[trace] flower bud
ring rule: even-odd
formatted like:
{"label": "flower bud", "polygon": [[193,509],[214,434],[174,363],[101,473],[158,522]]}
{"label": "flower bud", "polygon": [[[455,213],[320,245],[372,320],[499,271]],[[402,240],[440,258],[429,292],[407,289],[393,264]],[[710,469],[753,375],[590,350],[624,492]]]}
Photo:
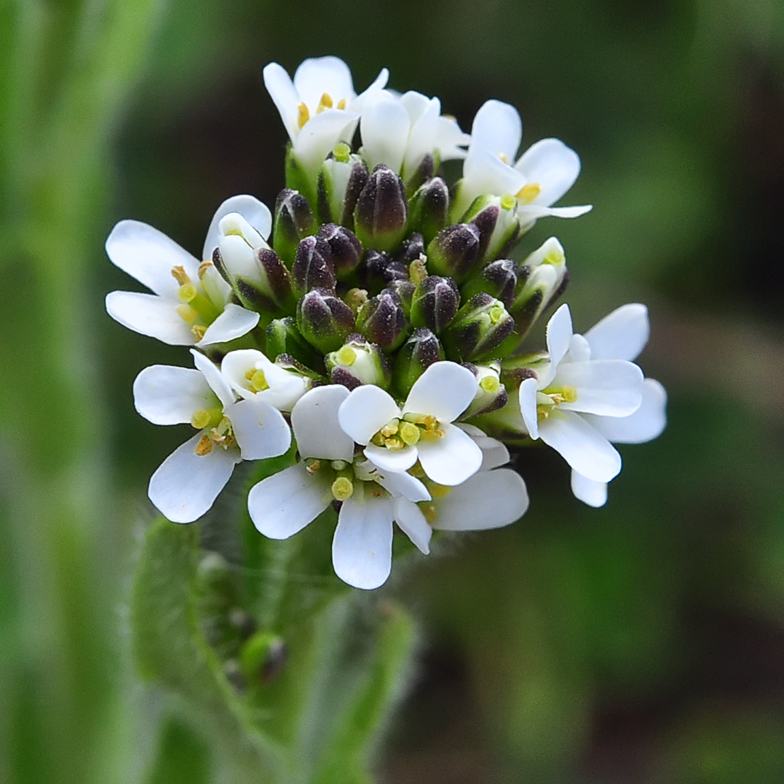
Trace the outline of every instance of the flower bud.
{"label": "flower bud", "polygon": [[344,345],[339,349],[326,355],[325,363],[331,382],[341,384],[351,389],[362,384],[374,384],[383,388],[388,388],[391,378],[391,370],[387,358],[378,346],[368,342],[362,335],[354,334],[349,337]]}
{"label": "flower bud", "polygon": [[449,194],[446,184],[439,176],[424,182],[411,199],[410,205],[411,209],[410,228],[422,234],[425,243],[429,243],[448,224]]}
{"label": "flower bud", "polygon": [[310,236],[303,239],[299,244],[292,269],[292,280],[295,292],[300,296],[315,288],[329,289],[334,292],[336,284],[333,261],[330,247],[325,240],[316,236]]}
{"label": "flower bud", "polygon": [[374,169],[367,183],[360,194],[354,211],[355,231],[359,239],[365,247],[371,247],[379,251],[388,251],[396,247],[405,235],[408,216],[408,204],[404,185],[399,176],[391,169],[383,164],[379,164]]}
{"label": "flower bud", "polygon": [[401,244],[399,249],[395,255],[394,259],[405,264],[409,264],[424,255],[425,250],[425,246],[422,234],[414,232],[405,240]]}
{"label": "flower bud", "polygon": [[411,305],[411,324],[416,327],[426,327],[437,334],[447,327],[458,311],[460,300],[460,293],[456,284],[451,278],[432,275],[427,277],[419,283],[414,292]]}
{"label": "flower bud", "polygon": [[287,660],[287,646],[282,638],[269,631],[258,631],[244,643],[240,651],[240,669],[245,682],[250,685],[270,683],[276,679],[283,669]]}
{"label": "flower bud", "polygon": [[360,285],[371,292],[378,291],[395,280],[408,280],[408,271],[406,265],[398,261],[392,261],[388,254],[370,249],[366,251],[361,264],[358,268],[358,274]]}
{"label": "flower bud", "polygon": [[276,199],[273,238],[273,248],[289,267],[293,263],[298,244],[304,237],[314,234],[317,228],[311,208],[307,200],[297,191],[287,188],[281,191]]}
{"label": "flower bud", "polygon": [[407,318],[411,317],[410,316],[411,305],[414,292],[416,288],[412,281],[401,279],[397,279],[390,282],[386,288],[397,293],[400,298],[402,307]]}
{"label": "flower bud", "polygon": [[399,295],[390,289],[384,289],[376,296],[363,305],[357,316],[357,330],[371,341],[387,351],[396,349],[405,339],[408,324]]}
{"label": "flower bud", "polygon": [[517,203],[513,196],[506,196],[502,197],[487,195],[476,198],[463,217],[463,222],[469,222],[475,225],[480,233],[480,247],[478,253],[479,262],[487,262],[496,259],[509,251],[520,234],[520,224],[517,214]]}
{"label": "flower bud", "polygon": [[480,236],[479,230],[472,224],[454,224],[441,231],[429,244],[426,251],[428,268],[432,273],[453,278],[459,282],[468,274],[477,258]]}
{"label": "flower bud", "polygon": [[318,231],[318,237],[325,242],[329,247],[336,277],[341,280],[348,276],[358,265],[362,257],[362,247],[356,236],[351,230],[333,223],[328,223],[320,227]]}
{"label": "flower bud", "polygon": [[355,317],[350,308],[329,289],[314,289],[303,296],[298,303],[296,319],[297,328],[306,341],[323,353],[334,351],[342,345],[348,335],[355,330]]}
{"label": "flower bud", "polygon": [[502,301],[506,307],[510,308],[514,300],[520,273],[520,267],[516,261],[508,259],[500,259],[487,265],[475,276],[470,279],[463,287],[463,296],[470,297],[480,292],[485,292]]}
{"label": "flower bud", "polygon": [[437,168],[437,164],[432,154],[428,152],[422,158],[418,165],[411,171],[407,169],[403,172],[407,193],[412,194],[424,183],[433,177]]}
{"label": "flower bud", "polygon": [[313,347],[304,339],[297,328],[295,319],[291,316],[272,320],[266,330],[266,354],[274,360],[281,355],[289,355],[310,368],[318,365],[319,358]]}
{"label": "flower bud", "polygon": [[507,391],[500,380],[501,368],[501,362],[495,361],[485,365],[465,365],[475,374],[478,384],[474,399],[463,416],[467,418],[496,410],[505,406],[509,398]]}
{"label": "flower bud", "polygon": [[[268,316],[279,308],[273,298],[269,282],[265,269],[262,265],[259,254],[265,257],[269,254],[277,258],[272,250],[263,245],[255,252],[242,236],[231,234],[220,238],[218,246],[213,253],[213,263],[221,275],[231,286],[236,296],[244,307]],[[278,258],[279,265],[269,259],[277,285],[284,289],[289,275]]]}
{"label": "flower bud", "polygon": [[398,352],[395,362],[393,374],[393,382],[398,393],[403,397],[407,396],[414,383],[431,364],[445,358],[443,349],[438,339],[433,332],[425,328],[416,328],[412,335],[403,345]]}
{"label": "flower bud", "polygon": [[502,302],[485,293],[478,293],[458,311],[457,315],[445,333],[444,338],[448,353],[456,355],[463,362],[492,357],[494,351],[514,331],[515,323]]}
{"label": "flower bud", "polygon": [[339,143],[336,148],[336,152],[324,161],[321,168],[318,184],[318,210],[322,222],[333,222],[354,230],[354,211],[359,196],[369,179],[368,171],[365,162],[358,156],[350,153],[350,148],[344,143]]}

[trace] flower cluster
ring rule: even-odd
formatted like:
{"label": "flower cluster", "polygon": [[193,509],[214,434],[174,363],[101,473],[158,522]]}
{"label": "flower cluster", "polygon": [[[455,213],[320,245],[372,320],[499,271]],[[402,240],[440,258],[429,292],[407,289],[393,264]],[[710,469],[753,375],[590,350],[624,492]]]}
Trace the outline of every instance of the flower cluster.
{"label": "flower cluster", "polygon": [[[339,510],[332,551],[336,575],[356,588],[380,587],[390,574],[394,524],[425,554],[434,530],[477,530],[505,526],[525,514],[529,499],[522,477],[509,467],[509,449],[542,441],[560,453],[571,468],[574,496],[595,507],[606,502],[607,484],[620,470],[621,460],[612,443],[639,443],[656,437],[665,426],[665,392],[633,363],[648,339],[647,309],[637,304],[620,307],[583,335],[573,333],[568,305],[560,305],[546,325],[546,351],[532,353],[525,345],[528,332],[565,291],[568,279],[563,246],[553,237],[518,262],[510,253],[539,217],[578,217],[591,207],[553,207],[579,176],[578,155],[556,138],[541,140],[517,158],[523,127],[514,107],[491,99],[476,114],[470,136],[442,112],[438,98],[386,90],[387,70],[357,96],[348,67],[336,57],[305,60],[292,79],[277,63],[264,68],[264,81],[289,133],[285,185],[272,210],[250,195],[234,196],[218,207],[198,259],[150,226],[127,220],[116,225],[105,246],[111,260],[154,293],[112,292],[105,301],[110,316],[130,329],[174,345],[190,345],[195,369],[153,365],[139,373],[133,388],[138,413],[156,424],[189,423],[197,432],[165,460],[150,479],[149,499],[172,522],[193,522],[209,510],[239,462],[291,454],[291,464],[254,485],[247,500],[251,520],[262,534],[280,540],[296,534],[331,506]],[[462,178],[450,186],[439,174],[442,160],[462,159]]]}

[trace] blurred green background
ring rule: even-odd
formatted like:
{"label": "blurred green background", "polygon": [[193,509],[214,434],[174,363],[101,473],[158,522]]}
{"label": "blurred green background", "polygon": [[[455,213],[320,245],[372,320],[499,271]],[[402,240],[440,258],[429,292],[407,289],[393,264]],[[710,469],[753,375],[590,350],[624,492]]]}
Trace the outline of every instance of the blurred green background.
{"label": "blurred green background", "polygon": [[784,4],[776,0],[580,0],[509,2],[254,2],[250,0],[0,0],[0,681],[0,782],[11,784],[118,782],[154,784],[211,782],[209,741],[181,720],[161,693],[136,681],[128,650],[127,596],[139,537],[152,516],[145,494],[147,477],[178,440],[178,434],[148,424],[133,412],[131,382],[141,368],[155,362],[185,363],[182,352],[124,330],[104,315],[104,294],[134,285],[108,262],[101,245],[121,217],[147,221],[196,253],[215,207],[229,195],[248,191],[270,204],[283,183],[285,133],[260,78],[262,65],[275,60],[292,72],[303,58],[334,53],[349,62],[360,91],[386,66],[392,88],[436,95],[467,131],[478,107],[490,96],[516,104],[524,119],[524,145],[557,135],[581,154],[584,172],[563,203],[595,205],[592,214],[575,221],[542,220],[520,248],[528,252],[553,233],[563,240],[572,277],[569,299],[578,332],[621,303],[638,300],[649,304],[653,335],[640,363],[670,391],[669,428],[655,443],[622,449],[626,464],[603,510],[588,509],[570,497],[567,468],[555,453],[530,449],[516,462],[533,497],[529,514],[508,529],[450,540],[437,556],[399,573],[389,589],[411,607],[421,626],[420,664],[378,759],[379,780],[390,784],[508,782],[747,784],[784,781],[784,321],[784,234]]}

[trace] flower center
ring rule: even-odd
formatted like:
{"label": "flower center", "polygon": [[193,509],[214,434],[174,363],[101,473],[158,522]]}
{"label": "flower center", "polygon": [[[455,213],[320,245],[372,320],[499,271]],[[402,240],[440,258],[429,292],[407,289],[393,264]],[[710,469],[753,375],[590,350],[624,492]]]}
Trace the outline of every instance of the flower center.
{"label": "flower center", "polygon": [[[207,328],[220,314],[218,309],[203,291],[200,285],[192,281],[182,266],[174,266],[171,271],[172,276],[176,279],[180,286],[177,293],[180,304],[176,306],[177,313],[185,322],[191,326],[191,330],[197,340],[201,340]],[[204,261],[199,268],[199,277],[202,278],[207,270],[213,263]]]}
{"label": "flower center", "polygon": [[517,199],[525,204],[530,204],[538,197],[541,192],[541,185],[534,183],[524,185],[516,195]]}
{"label": "flower center", "polygon": [[394,450],[398,450],[415,445],[421,441],[433,441],[442,438],[445,433],[436,417],[429,415],[424,415],[408,413],[404,415],[402,419],[396,418],[392,420],[375,434],[371,440],[372,444]]}
{"label": "flower center", "polygon": [[210,409],[200,409],[195,412],[191,419],[192,426],[203,431],[201,438],[195,448],[195,453],[200,456],[208,455],[214,447],[220,447],[226,449],[238,445],[229,419],[223,415],[222,408],[217,407]]}
{"label": "flower center", "polygon": [[351,463],[341,460],[329,460],[313,458],[309,458],[304,461],[306,471],[312,476],[320,475],[329,486],[329,492],[335,501],[342,502],[353,497],[360,501],[369,496],[376,498],[382,497],[388,493],[378,482],[377,469],[373,468],[368,470],[364,464],[364,458],[357,458],[358,462]]}
{"label": "flower center", "polygon": [[564,403],[573,403],[579,398],[575,387],[569,385],[565,385],[559,388],[549,388],[548,390],[537,392],[537,414],[540,421],[546,419],[557,410],[560,405]]}
{"label": "flower center", "polygon": [[[341,110],[345,110],[347,105],[347,98],[341,98],[336,105],[332,97],[329,93],[323,92],[316,109],[315,114],[319,114],[327,109],[336,108]],[[310,110],[305,102],[298,103],[298,126],[300,129],[307,123],[310,118]]]}
{"label": "flower center", "polygon": [[254,367],[249,369],[245,374],[245,378],[248,382],[250,391],[254,393],[254,394],[269,389],[270,387],[263,370]]}

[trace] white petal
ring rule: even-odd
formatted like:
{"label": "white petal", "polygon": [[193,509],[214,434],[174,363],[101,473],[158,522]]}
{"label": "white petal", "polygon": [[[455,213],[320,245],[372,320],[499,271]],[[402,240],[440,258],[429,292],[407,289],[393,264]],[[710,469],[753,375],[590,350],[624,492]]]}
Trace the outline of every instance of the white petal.
{"label": "white petal", "polygon": [[360,131],[362,139],[362,151],[371,171],[379,163],[385,164],[398,174],[401,170],[410,130],[410,121],[408,113],[399,99],[384,91],[365,104],[360,123]]}
{"label": "white petal", "polygon": [[421,441],[418,445],[419,459],[423,469],[429,478],[439,484],[450,486],[459,485],[479,470],[483,460],[482,451],[467,434],[454,425],[442,424],[445,436],[435,441]]}
{"label": "white petal", "polygon": [[394,510],[395,520],[398,525],[420,551],[425,555],[429,554],[429,545],[432,535],[432,530],[420,508],[409,500],[403,497],[395,499]]}
{"label": "white petal", "polygon": [[228,406],[234,403],[236,398],[231,388],[218,367],[207,357],[194,349],[191,350],[196,368],[201,371],[210,386],[224,407]]}
{"label": "white petal", "polygon": [[600,482],[608,482],[618,474],[621,468],[621,458],[617,451],[602,435],[578,414],[567,411],[558,411],[539,423],[539,432],[542,440],[562,455],[571,468],[589,479]]}
{"label": "white petal", "polygon": [[237,195],[226,200],[221,204],[212,219],[205,241],[202,255],[205,260],[211,259],[214,250],[218,245],[221,235],[219,224],[224,217],[233,213],[241,215],[261,236],[265,240],[269,237],[272,225],[272,218],[269,208],[263,203],[251,195]]}
{"label": "white petal", "polygon": [[241,451],[242,458],[246,460],[256,460],[279,456],[285,453],[291,444],[291,429],[283,416],[277,409],[260,399],[243,400],[226,407],[224,412],[231,422],[237,442]]}
{"label": "white petal", "polygon": [[536,441],[539,437],[537,402],[538,381],[534,378],[527,378],[521,384],[519,390],[519,403],[522,416],[525,427],[531,439]]}
{"label": "white petal", "polygon": [[256,349],[238,349],[229,352],[222,358],[220,370],[226,381],[237,394],[245,398],[253,398],[256,394],[251,388],[246,374],[261,368],[266,374],[272,364],[268,358],[260,351]]}
{"label": "white petal", "polygon": [[385,471],[374,466],[370,471],[376,477],[376,481],[394,497],[403,497],[413,502],[417,502],[430,500],[431,496],[423,482],[404,471],[400,472]]}
{"label": "white petal", "polygon": [[[417,111],[424,110],[419,117],[412,119],[404,163],[404,170],[407,175],[413,173],[422,161],[426,154],[431,154],[435,151],[436,137],[439,129],[440,107],[440,101],[436,98],[427,100],[423,107],[417,98]],[[401,103],[407,98],[404,94]]]}
{"label": "white petal", "polygon": [[573,494],[577,499],[590,506],[597,508],[604,506],[607,500],[607,483],[594,481],[589,479],[574,471],[571,472],[571,486]]}
{"label": "white petal", "polygon": [[162,365],[155,365],[140,371],[133,384],[134,404],[139,414],[154,424],[163,425],[170,425],[190,422],[195,410],[216,406],[216,402],[214,394],[203,376],[198,370]]}
{"label": "white petal", "polygon": [[630,416],[619,418],[585,416],[586,421],[593,425],[607,440],[616,443],[626,443],[633,444],[647,442],[659,436],[666,426],[666,409],[667,395],[663,386],[657,381],[653,379],[645,379],[642,388],[642,402],[638,409]]}
{"label": "white petal", "polygon": [[521,231],[528,230],[538,218],[545,217],[575,218],[584,215],[592,210],[592,205],[587,205],[564,207],[545,207],[534,204],[526,205],[518,204],[518,214],[521,226]]}
{"label": "white petal", "polygon": [[354,452],[354,440],[341,429],[338,417],[338,410],[349,394],[349,390],[340,385],[328,385],[314,388],[302,396],[292,409],[291,419],[299,452],[302,458],[310,457],[323,459],[352,461]]}
{"label": "white petal", "polygon": [[225,307],[224,311],[208,328],[198,345],[203,346],[231,341],[246,334],[256,327],[260,318],[259,314],[229,302]]}
{"label": "white petal", "polygon": [[208,511],[229,479],[237,462],[241,460],[239,449],[214,448],[206,455],[197,455],[195,449],[202,436],[200,432],[177,449],[161,464],[151,478],[148,491],[149,498],[162,514],[172,522],[186,523],[195,521]]}
{"label": "white petal", "polygon": [[527,489],[521,476],[511,469],[500,469],[487,472],[482,471],[469,478],[466,482],[454,488],[444,497],[435,502],[437,518],[433,523],[433,528],[440,530],[464,531],[493,529],[507,525],[516,521],[527,511],[529,504]]}
{"label": "white petal", "polygon": [[497,157],[502,153],[510,164],[514,161],[522,136],[522,124],[519,113],[512,105],[495,100],[488,100],[478,111],[472,124],[470,151],[477,149],[488,151]]}
{"label": "white petal", "polygon": [[179,315],[176,310],[177,301],[157,295],[133,292],[116,291],[108,294],[105,303],[108,314],[120,324],[140,334],[155,338],[169,345],[195,345],[196,339],[190,327]]}
{"label": "white petal", "polygon": [[279,112],[291,140],[295,140],[299,132],[298,117],[299,96],[287,72],[278,63],[270,63],[263,69],[263,75],[265,86],[269,93]]}
{"label": "white petal", "polygon": [[461,201],[467,201],[466,209],[472,200],[480,195],[489,194],[500,196],[517,193],[526,183],[524,176],[491,152],[481,149],[470,149],[464,163],[460,195]]}
{"label": "white petal", "polygon": [[468,434],[482,451],[483,461],[479,471],[487,471],[505,464],[509,462],[510,458],[510,454],[508,449],[503,443],[494,438],[488,436],[480,429],[472,425],[462,423],[455,425]]}
{"label": "white petal", "polygon": [[225,309],[229,303],[232,296],[232,288],[220,274],[214,265],[210,263],[200,272],[202,289],[208,298],[221,310]]}
{"label": "white petal", "polygon": [[117,224],[109,235],[105,245],[108,256],[114,264],[157,294],[175,299],[180,286],[171,272],[174,267],[181,266],[185,269],[186,274],[194,280],[198,278],[198,261],[189,253],[160,231],[144,223],[131,220],[124,220]]}
{"label": "white petal", "polygon": [[465,367],[449,361],[440,361],[431,364],[415,382],[410,391],[403,409],[403,413],[410,413],[435,416],[442,423],[454,421],[466,410],[473,400],[479,383],[473,373]]}
{"label": "white petal", "polygon": [[556,311],[550,319],[546,329],[546,335],[550,365],[539,373],[539,388],[544,389],[549,385],[556,373],[559,364],[568,351],[573,331],[570,311],[567,304],[563,304]]}
{"label": "white petal", "polygon": [[348,111],[333,109],[327,109],[309,120],[300,131],[293,145],[293,150],[305,169],[307,173],[315,176],[324,160],[340,140],[350,140],[353,135],[359,115]]}
{"label": "white petal", "polygon": [[386,86],[389,76],[389,70],[383,67],[372,84],[362,93],[349,102],[347,107],[350,111],[360,113],[363,111],[365,104]]}
{"label": "white petal", "polygon": [[514,167],[526,177],[528,183],[538,185],[541,189],[533,203],[544,206],[550,206],[560,199],[573,185],[580,173],[580,158],[574,151],[558,139],[548,138],[535,143],[523,154]]}
{"label": "white petal", "polygon": [[584,362],[561,363],[558,368],[554,384],[558,386],[566,385],[574,387],[577,392],[577,399],[573,402],[563,402],[561,409],[612,417],[625,417],[637,410],[641,402],[643,375],[639,367],[633,363],[620,360],[599,360]]}
{"label": "white petal", "polygon": [[251,489],[248,498],[248,511],[255,526],[260,533],[272,539],[286,539],[300,531],[328,507],[333,499],[328,482],[322,481],[321,477],[310,475],[301,462],[261,481]]}
{"label": "white petal", "polygon": [[311,111],[315,111],[324,93],[328,94],[332,98],[335,105],[344,98],[348,101],[354,98],[355,94],[350,69],[340,58],[332,56],[317,58],[310,58],[303,61],[297,69],[293,81],[300,100],[306,103]]}
{"label": "white petal", "polygon": [[438,120],[436,140],[435,146],[439,153],[442,161],[467,157],[465,148],[469,144],[471,139],[470,135],[462,132],[457,122],[454,118],[441,116]]}
{"label": "white petal", "polygon": [[391,553],[393,534],[393,502],[391,498],[372,498],[361,502],[351,497],[342,505],[332,547],[333,564],[336,574],[348,584],[361,589],[374,589],[383,584],[389,576],[391,569]]}
{"label": "white petal", "polygon": [[618,308],[605,317],[584,334],[589,344],[594,359],[620,359],[632,361],[641,353],[649,338],[650,328],[647,308],[644,304],[632,303]]}
{"label": "white petal", "polygon": [[379,447],[373,444],[368,444],[364,450],[364,455],[383,471],[390,472],[405,472],[415,464],[417,459],[418,453],[416,446],[407,446],[398,450],[394,450],[383,447]]}
{"label": "white petal", "polygon": [[375,385],[363,385],[353,390],[339,408],[339,420],[341,428],[355,441],[363,446],[368,444],[371,439],[378,431],[392,420],[402,415],[400,409],[390,395]]}
{"label": "white petal", "polygon": [[592,359],[591,348],[584,336],[577,334],[573,334],[570,340],[569,349],[564,359],[564,362],[587,362]]}

